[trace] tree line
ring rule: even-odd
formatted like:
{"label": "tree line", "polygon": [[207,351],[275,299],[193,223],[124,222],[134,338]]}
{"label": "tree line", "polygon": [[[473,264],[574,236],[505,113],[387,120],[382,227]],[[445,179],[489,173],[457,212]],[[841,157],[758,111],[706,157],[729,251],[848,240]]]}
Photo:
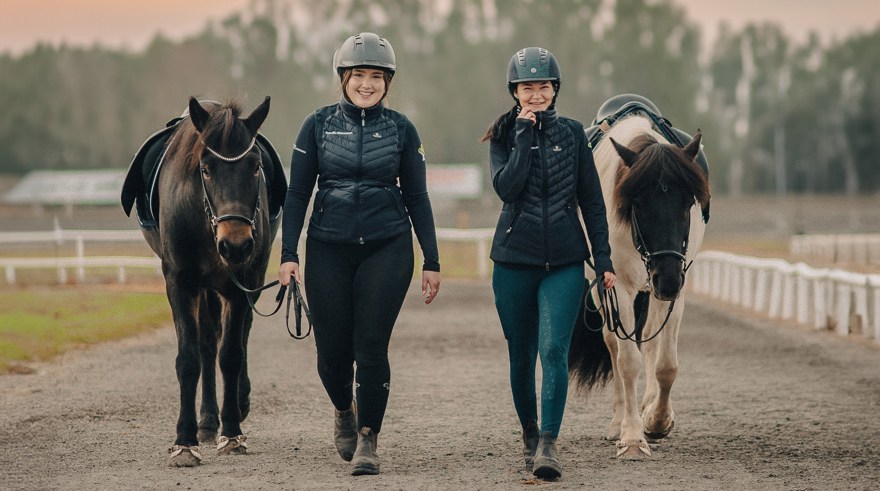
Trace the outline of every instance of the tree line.
{"label": "tree line", "polygon": [[197,34],[178,42],[157,35],[143,51],[39,45],[20,55],[0,54],[0,173],[21,173],[36,169],[125,168],[142,141],[183,110],[189,95],[220,100],[237,97],[249,112],[265,95],[272,95],[272,109],[263,131],[289,164],[290,150],[302,120],[316,107],[336,101],[341,94],[331,62],[334,49],[350,34],[372,30],[392,41],[399,63],[388,103],[408,115],[420,130],[430,163],[486,163],[487,147],[477,141],[495,116],[513,106],[505,82],[507,62],[516,49],[536,45],[550,48],[561,62],[563,81],[558,103],[561,113],[590,124],[602,102],[617,93],[634,92],[652,99],[674,125],[690,133],[702,129],[715,193],[788,192],[875,192],[880,184],[880,73],[880,29],[823,45],[816,34],[798,44],[774,24],[752,24],[739,29],[723,28],[713,45],[702,49],[700,21],[669,1],[623,0],[450,0],[446,3],[423,0],[253,0],[248,10],[207,25]]}

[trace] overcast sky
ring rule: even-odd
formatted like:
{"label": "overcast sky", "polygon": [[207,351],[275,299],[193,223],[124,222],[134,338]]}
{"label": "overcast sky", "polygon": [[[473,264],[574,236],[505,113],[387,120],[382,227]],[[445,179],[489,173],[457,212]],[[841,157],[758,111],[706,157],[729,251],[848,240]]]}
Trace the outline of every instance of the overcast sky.
{"label": "overcast sky", "polygon": [[[209,19],[218,20],[234,12],[246,9],[250,0],[158,0],[142,1],[120,0],[0,0],[0,52],[21,53],[40,41],[88,46],[96,42],[115,48],[142,49],[158,31],[176,40],[199,31]],[[852,32],[873,30],[880,25],[880,0],[672,0],[686,7],[688,18],[699,25],[710,39],[715,35],[719,22],[726,21],[735,28],[749,21],[771,21],[781,24],[786,32],[801,41],[809,30],[817,30],[826,41],[843,37]],[[508,0],[495,0],[500,3]]]}

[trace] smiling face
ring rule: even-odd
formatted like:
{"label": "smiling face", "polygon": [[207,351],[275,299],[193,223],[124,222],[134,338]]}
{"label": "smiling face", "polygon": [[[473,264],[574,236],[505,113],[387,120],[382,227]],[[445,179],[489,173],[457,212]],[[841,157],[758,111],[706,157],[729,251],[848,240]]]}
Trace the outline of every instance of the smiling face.
{"label": "smiling face", "polygon": [[368,68],[354,68],[347,73],[348,77],[344,82],[344,86],[345,94],[352,103],[361,108],[369,108],[374,106],[380,102],[386,93],[387,88],[385,72],[383,70]]}
{"label": "smiling face", "polygon": [[547,110],[553,102],[554,92],[554,87],[550,81],[537,81],[535,82],[521,82],[517,84],[514,94],[523,108],[536,112]]}

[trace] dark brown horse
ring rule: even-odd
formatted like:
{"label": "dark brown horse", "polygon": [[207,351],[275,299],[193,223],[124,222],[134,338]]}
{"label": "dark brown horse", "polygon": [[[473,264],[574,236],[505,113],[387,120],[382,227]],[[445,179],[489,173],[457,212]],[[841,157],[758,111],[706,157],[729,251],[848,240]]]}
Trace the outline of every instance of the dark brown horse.
{"label": "dark brown horse", "polygon": [[[154,227],[141,227],[148,242],[161,261],[178,341],[176,369],[180,390],[180,410],[177,425],[177,437],[171,450],[171,464],[175,466],[194,466],[200,463],[199,441],[217,441],[218,453],[242,453],[247,449],[240,425],[249,412],[250,383],[247,372],[247,343],[253,316],[246,294],[234,284],[233,276],[245,287],[253,289],[262,284],[277,226],[270,216],[262,136],[257,132],[269,112],[269,96],[247,118],[240,118],[241,108],[235,100],[224,105],[190,99],[187,118],[180,121],[169,137],[153,192],[159,195]],[[220,370],[223,382],[223,401],[219,417],[215,383],[218,348]],[[196,391],[201,376],[202,386],[200,421],[196,417]]]}

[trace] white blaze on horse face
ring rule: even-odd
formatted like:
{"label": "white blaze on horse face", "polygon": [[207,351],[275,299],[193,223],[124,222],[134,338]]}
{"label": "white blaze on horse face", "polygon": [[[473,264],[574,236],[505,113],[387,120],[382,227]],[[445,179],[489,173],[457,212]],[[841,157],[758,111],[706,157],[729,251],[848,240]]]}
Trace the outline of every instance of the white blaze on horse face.
{"label": "white blaze on horse face", "polygon": [[541,81],[539,82],[521,82],[516,85],[515,96],[519,101],[521,106],[534,112],[546,111],[552,103],[554,95],[554,89],[550,81]]}

